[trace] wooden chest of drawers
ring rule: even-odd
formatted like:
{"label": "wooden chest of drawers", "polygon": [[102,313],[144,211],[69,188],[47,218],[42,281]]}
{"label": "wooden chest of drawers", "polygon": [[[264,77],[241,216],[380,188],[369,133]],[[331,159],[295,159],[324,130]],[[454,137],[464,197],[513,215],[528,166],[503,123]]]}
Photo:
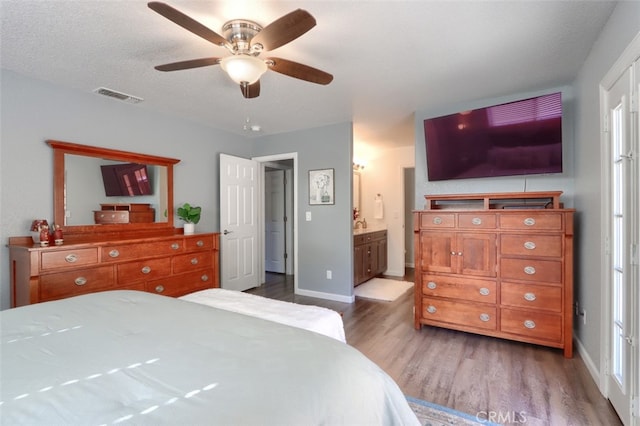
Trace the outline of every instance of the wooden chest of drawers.
{"label": "wooden chest of drawers", "polygon": [[[414,212],[414,231],[416,276],[415,295],[415,326],[432,325],[559,348],[563,349],[565,357],[572,357],[573,296],[573,210],[562,208],[559,203],[560,192],[535,193],[484,194],[428,196],[427,210]],[[527,203],[531,198],[547,200],[550,208],[527,209]]]}
{"label": "wooden chest of drawers", "polygon": [[132,289],[152,292],[176,297],[195,291],[219,286],[219,233],[189,235],[175,234],[149,238],[120,238],[116,240],[101,241],[93,237],[60,246],[43,247],[32,245],[28,239],[12,238],[9,245],[10,251],[12,294],[12,306],[19,306],[105,290]]}

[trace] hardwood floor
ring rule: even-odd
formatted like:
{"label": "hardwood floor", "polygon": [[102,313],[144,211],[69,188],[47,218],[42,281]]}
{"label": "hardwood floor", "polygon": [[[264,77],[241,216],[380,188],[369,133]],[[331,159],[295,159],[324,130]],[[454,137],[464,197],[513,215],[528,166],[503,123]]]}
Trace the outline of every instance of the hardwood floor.
{"label": "hardwood floor", "polygon": [[[622,425],[607,399],[603,398],[580,357],[575,350],[573,359],[565,359],[560,350],[433,327],[424,326],[420,331],[413,328],[413,292],[409,291],[395,302],[381,302],[357,298],[353,304],[308,297],[293,294],[293,277],[276,274],[267,274],[266,284],[246,292],[280,300],[322,306],[342,313],[347,341],[386,371],[398,384],[405,394],[504,424],[549,425]],[[413,281],[410,270],[404,280]]]}

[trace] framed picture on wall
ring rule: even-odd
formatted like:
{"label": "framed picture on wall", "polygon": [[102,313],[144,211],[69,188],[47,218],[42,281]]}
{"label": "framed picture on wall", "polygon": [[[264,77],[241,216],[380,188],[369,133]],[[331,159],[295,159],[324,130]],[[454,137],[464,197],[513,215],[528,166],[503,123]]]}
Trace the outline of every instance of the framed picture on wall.
{"label": "framed picture on wall", "polygon": [[331,205],[335,204],[334,199],[334,168],[327,169],[311,170],[309,172],[309,205]]}

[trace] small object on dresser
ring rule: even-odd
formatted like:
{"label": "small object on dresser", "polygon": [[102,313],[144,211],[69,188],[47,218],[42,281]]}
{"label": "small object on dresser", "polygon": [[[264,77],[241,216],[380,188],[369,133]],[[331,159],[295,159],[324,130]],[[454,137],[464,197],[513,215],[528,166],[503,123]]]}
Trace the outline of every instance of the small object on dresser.
{"label": "small object on dresser", "polygon": [[48,225],[44,225],[46,226],[41,226],[40,231],[40,235],[39,240],[40,238],[40,246],[44,247],[49,246],[49,238],[50,238]]}
{"label": "small object on dresser", "polygon": [[63,233],[61,228],[59,224],[54,224],[54,229],[53,236],[55,245],[62,245],[64,241],[63,240]]}
{"label": "small object on dresser", "polygon": [[185,235],[194,234],[195,230],[195,224],[199,223],[201,212],[201,207],[197,206],[193,206],[188,203],[184,203],[181,207],[178,207],[177,212],[178,217],[185,222],[183,231]]}
{"label": "small object on dresser", "polygon": [[[49,238],[48,237],[48,224],[47,220],[43,219],[36,219],[32,222],[30,230],[31,234],[34,244],[38,244],[42,245],[41,242],[46,241],[44,245],[48,245]],[[47,228],[46,238],[42,239],[43,234],[42,231],[45,226]]]}

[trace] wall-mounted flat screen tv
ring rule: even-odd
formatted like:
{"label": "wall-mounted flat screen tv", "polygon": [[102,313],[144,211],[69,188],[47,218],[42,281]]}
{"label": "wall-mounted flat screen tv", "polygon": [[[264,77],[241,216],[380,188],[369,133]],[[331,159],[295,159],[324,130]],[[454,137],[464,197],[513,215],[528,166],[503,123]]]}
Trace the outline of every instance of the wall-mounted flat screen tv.
{"label": "wall-mounted flat screen tv", "polygon": [[101,170],[106,196],[129,196],[152,195],[152,189],[147,167],[145,164],[126,163],[124,164],[101,165]]}
{"label": "wall-mounted flat screen tv", "polygon": [[521,175],[562,173],[562,100],[560,92],[522,100],[476,109],[424,120],[424,126],[428,175],[428,181]]}

